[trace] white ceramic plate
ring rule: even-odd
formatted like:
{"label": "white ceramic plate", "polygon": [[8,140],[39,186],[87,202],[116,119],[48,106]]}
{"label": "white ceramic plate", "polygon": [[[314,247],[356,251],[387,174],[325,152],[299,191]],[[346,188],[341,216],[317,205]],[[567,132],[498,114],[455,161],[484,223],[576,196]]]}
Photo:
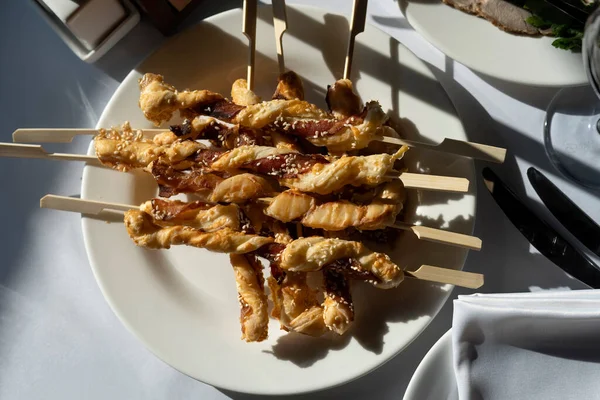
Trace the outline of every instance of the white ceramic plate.
{"label": "white ceramic plate", "polygon": [[[152,251],[134,246],[119,221],[110,224],[91,218],[83,218],[83,232],[89,259],[104,296],[127,328],[161,359],[186,374],[214,386],[241,392],[268,394],[289,394],[316,390],[341,384],[371,371],[401,351],[427,326],[449,295],[451,289],[417,281],[407,281],[395,290],[383,291],[364,284],[353,285],[356,310],[356,321],[352,330],[342,338],[312,338],[284,334],[273,320],[269,327],[269,339],[261,343],[248,344],[240,340],[239,311],[233,274],[227,256],[193,248],[177,247],[167,251]],[[234,79],[245,76],[246,40],[240,32],[241,10],[234,10],[213,17],[169,41],[127,77],[114,95],[99,121],[99,126],[110,127],[129,120],[134,127],[151,127],[138,108],[138,79],[145,71],[159,73],[178,88],[205,88],[227,94]],[[443,135],[466,140],[462,126],[445,92],[425,65],[399,43],[371,27],[358,37],[355,54],[353,79],[362,99],[379,99],[384,106],[403,118],[409,136],[439,142]],[[308,99],[324,107],[324,88],[342,74],[348,22],[345,18],[316,9],[290,7],[288,11],[289,29],[285,36],[286,65],[303,76]],[[413,192],[406,210],[408,219],[470,233],[474,224],[475,196]],[[142,173],[126,174],[103,168],[86,166],[83,177],[82,194],[84,198],[138,204],[156,195],[156,187],[151,178]],[[461,269],[466,255],[464,250],[419,241],[409,235],[403,235],[391,255],[400,265],[414,270],[423,263]],[[270,99],[277,77],[275,45],[269,8],[261,8],[257,29],[256,80],[258,94]],[[414,152],[405,158],[411,170],[474,178],[473,161],[439,154]]]}
{"label": "white ceramic plate", "polygon": [[499,29],[486,20],[460,11],[444,4],[439,0],[399,0],[402,11],[411,25],[428,41],[449,57],[485,75],[514,83],[537,86],[565,86],[585,84],[587,79],[583,66],[581,54],[557,49],[551,45],[553,38],[520,36],[507,33]]}
{"label": "white ceramic plate", "polygon": [[458,400],[458,394],[453,366],[452,339],[451,329],[438,340],[425,356],[417,368],[409,384],[405,393],[404,400]]}

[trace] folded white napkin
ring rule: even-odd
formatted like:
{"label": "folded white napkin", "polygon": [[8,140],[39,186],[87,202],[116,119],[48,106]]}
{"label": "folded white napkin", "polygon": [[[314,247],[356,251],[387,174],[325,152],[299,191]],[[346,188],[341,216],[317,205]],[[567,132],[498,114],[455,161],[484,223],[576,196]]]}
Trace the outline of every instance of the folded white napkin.
{"label": "folded white napkin", "polygon": [[600,290],[578,290],[574,291],[549,291],[532,293],[504,294],[478,294],[458,297],[454,302],[454,312],[452,334],[454,365],[460,400],[505,400],[600,399]]}

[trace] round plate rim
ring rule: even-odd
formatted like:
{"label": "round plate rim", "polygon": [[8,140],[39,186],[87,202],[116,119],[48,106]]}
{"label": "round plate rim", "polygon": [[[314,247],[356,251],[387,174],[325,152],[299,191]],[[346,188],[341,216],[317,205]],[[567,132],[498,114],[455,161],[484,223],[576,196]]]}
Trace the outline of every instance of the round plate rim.
{"label": "round plate rim", "polygon": [[443,334],[429,350],[418,365],[410,380],[404,395],[403,400],[417,399],[419,397],[416,397],[421,378],[422,376],[431,366],[432,361],[446,346],[451,345],[452,334],[452,330],[451,328]]}
{"label": "round plate rim", "polygon": [[[486,77],[500,80],[505,82],[528,86],[553,88],[558,87],[566,87],[584,85],[588,83],[585,73],[578,77],[573,75],[562,80],[550,81],[546,79],[542,79],[542,74],[535,74],[524,77],[520,77],[520,75],[508,73],[504,74],[494,74],[487,71],[471,59],[462,55],[452,47],[447,46],[438,40],[436,36],[416,18],[409,12],[411,0],[399,0],[400,5],[403,14],[409,23],[423,38],[446,56]],[[443,4],[440,0],[440,4],[435,6],[443,5],[446,7],[451,7]],[[505,34],[511,35],[509,32]]]}
{"label": "round plate rim", "polygon": [[[95,278],[102,293],[115,315],[133,336],[138,340],[154,355],[169,366],[191,378],[212,386],[241,393],[245,393],[257,395],[288,395],[314,392],[340,386],[360,378],[374,371],[389,361],[407,348],[425,329],[433,320],[450,296],[454,289],[448,290],[444,295],[442,300],[437,306],[435,312],[418,333],[402,347],[385,359],[379,360],[377,364],[353,376],[349,376],[332,383],[308,388],[304,390],[268,390],[249,390],[239,386],[217,384],[208,380],[204,380],[191,374],[190,372],[172,365],[153,349],[152,345],[141,336],[137,334],[136,328],[119,311],[119,306],[113,302],[97,272],[99,266],[90,254],[92,245],[87,232],[87,217],[81,216],[84,244],[90,265]],[[125,90],[126,84],[138,72],[135,66],[122,81],[105,107],[100,117],[96,129],[101,128],[100,122],[105,119],[115,100]],[[231,14],[238,13],[239,9],[231,9],[205,19],[199,23],[218,24],[218,20],[225,19]],[[87,198],[86,182],[91,169],[86,165],[83,172],[81,198]],[[296,5],[291,5],[301,10],[324,12],[330,12],[322,8],[308,5]],[[393,39],[416,57],[406,46],[376,26],[369,24],[369,28],[375,30]],[[460,116],[446,90],[440,85],[452,106],[456,116],[460,121]],[[474,229],[476,218],[476,209],[475,204],[472,211],[472,219],[471,234]],[[475,176],[474,162],[471,162],[469,168],[471,177]],[[463,256],[461,264],[462,270],[468,256],[468,251]],[[94,155],[93,141],[87,153]],[[477,195],[475,186],[472,194],[476,200]],[[419,59],[423,66],[430,70],[426,63]],[[465,140],[467,138],[463,126],[462,132]],[[151,57],[153,52],[145,58]],[[139,63],[144,64],[145,59]],[[182,31],[178,36],[186,32]]]}

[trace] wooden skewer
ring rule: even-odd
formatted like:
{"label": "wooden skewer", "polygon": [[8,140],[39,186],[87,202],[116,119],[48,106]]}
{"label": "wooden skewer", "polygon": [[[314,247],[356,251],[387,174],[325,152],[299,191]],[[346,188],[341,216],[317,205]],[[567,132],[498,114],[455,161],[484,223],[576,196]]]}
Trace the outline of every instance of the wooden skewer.
{"label": "wooden skewer", "polygon": [[283,36],[287,28],[287,22],[286,7],[285,0],[272,0],[273,19],[273,23],[275,32],[277,55],[278,58],[279,72],[281,74],[285,73],[285,64],[283,46]]}
{"label": "wooden skewer", "polygon": [[[444,244],[478,251],[481,250],[482,242],[480,238],[464,234],[433,228],[401,222],[396,222],[390,227],[402,230],[411,231],[421,240]],[[270,205],[274,198],[266,197],[257,199],[259,201]]]}
{"label": "wooden skewer", "polygon": [[456,140],[447,138],[437,145],[424,143],[415,141],[392,137],[384,136],[380,141],[401,146],[406,145],[410,147],[416,147],[424,149],[448,153],[496,163],[503,163],[506,157],[506,149],[472,142]]}
{"label": "wooden skewer", "polygon": [[125,211],[140,208],[136,206],[124,204],[83,199],[64,196],[52,195],[48,194],[40,199],[40,208],[45,208],[78,213],[89,215],[97,215],[103,211]]}
{"label": "wooden skewer", "polygon": [[356,35],[364,31],[367,11],[368,0],[354,0],[352,12],[348,45],[344,68],[343,79],[350,79],[355,39]]}
{"label": "wooden skewer", "polygon": [[417,278],[416,279],[439,283],[443,283],[468,288],[477,289],[484,285],[484,275],[480,274],[443,268],[427,265],[423,265],[415,271],[404,271],[407,277]]}
{"label": "wooden skewer", "polygon": [[410,173],[404,172],[397,175],[393,175],[387,176],[391,179],[400,179],[405,187],[405,188],[422,189],[433,191],[464,193],[468,192],[469,188],[469,182],[467,178],[432,175],[417,173]]}
{"label": "wooden skewer", "polygon": [[[125,211],[139,208],[135,206],[123,204],[97,201],[53,195],[46,195],[40,201],[40,207],[43,208],[79,213],[89,215],[97,215],[103,211]],[[426,265],[423,265],[415,271],[405,271],[406,277],[434,282],[459,286],[476,289],[483,285],[483,275],[456,270],[448,269]]]}
{"label": "wooden skewer", "polygon": [[96,164],[100,164],[99,160],[95,156],[61,153],[49,153],[40,145],[19,144],[5,143],[0,143],[0,157],[25,158],[48,159],[54,160],[75,161],[82,161]]}
{"label": "wooden skewer", "polygon": [[248,39],[249,55],[247,69],[247,86],[249,90],[254,90],[254,69],[255,57],[256,35],[257,9],[257,4],[258,0],[244,0],[243,5],[243,22],[242,31]]}
{"label": "wooden skewer", "polygon": [[[104,202],[62,196],[50,195],[46,195],[40,201],[40,207],[74,212],[78,212],[83,214],[96,215],[103,211],[110,210],[124,211],[139,208],[133,205]],[[481,239],[476,237],[422,226],[418,226],[405,223],[397,222],[392,227],[399,229],[412,231],[419,239],[429,241],[466,248],[478,251],[481,249]],[[259,201],[270,203],[273,198],[260,198]],[[298,236],[302,236],[301,231],[301,225],[297,224]]]}
{"label": "wooden skewer", "polygon": [[401,222],[397,222],[391,227],[413,232],[419,239],[423,240],[465,248],[478,251],[481,250],[482,242],[480,238],[473,236],[424,226],[416,225]]}
{"label": "wooden skewer", "polygon": [[[400,179],[406,188],[463,193],[468,191],[469,181],[465,178],[408,173],[401,173],[398,175],[390,175],[386,178],[393,179]],[[95,156],[60,153],[49,153],[39,145],[4,143],[0,143],[0,157],[27,158],[38,158],[54,160],[79,161],[84,161],[98,165],[102,165]]]}
{"label": "wooden skewer", "polygon": [[12,135],[13,142],[18,143],[70,143],[76,136],[93,135],[97,135],[99,130],[93,129],[79,129],[57,128],[36,128],[32,129],[26,128],[22,128],[14,131]]}
{"label": "wooden skewer", "polygon": [[[438,145],[427,144],[421,142],[385,136],[378,140],[383,142],[401,146],[406,145],[410,147],[420,148],[468,157],[481,160],[499,163],[504,162],[506,155],[506,149],[472,142],[456,140],[447,138]],[[12,136],[15,143],[70,143],[76,136],[87,135],[94,135],[98,134],[98,130],[92,129],[32,129],[22,128],[14,131]],[[144,135],[150,138],[159,133],[168,131],[168,127],[164,129],[145,129],[141,130]]]}
{"label": "wooden skewer", "polygon": [[[440,151],[481,160],[498,163],[503,163],[506,156],[506,149],[475,143],[450,139],[446,139],[441,143],[436,145],[390,137],[384,137],[378,141],[399,145],[407,145],[410,147],[417,147],[430,150]],[[350,79],[355,41],[355,36],[364,31],[367,11],[368,0],[354,0],[352,14],[348,46],[343,75],[343,79]]]}

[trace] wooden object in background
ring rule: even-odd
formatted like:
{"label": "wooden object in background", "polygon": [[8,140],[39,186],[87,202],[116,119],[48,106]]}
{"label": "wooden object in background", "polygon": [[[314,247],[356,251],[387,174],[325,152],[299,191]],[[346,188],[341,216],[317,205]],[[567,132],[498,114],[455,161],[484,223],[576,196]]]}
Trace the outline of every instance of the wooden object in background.
{"label": "wooden object in background", "polygon": [[202,4],[206,4],[209,0],[135,0],[136,4],[140,7],[142,12],[159,31],[164,35],[170,35],[175,33],[177,26],[197,7]]}

